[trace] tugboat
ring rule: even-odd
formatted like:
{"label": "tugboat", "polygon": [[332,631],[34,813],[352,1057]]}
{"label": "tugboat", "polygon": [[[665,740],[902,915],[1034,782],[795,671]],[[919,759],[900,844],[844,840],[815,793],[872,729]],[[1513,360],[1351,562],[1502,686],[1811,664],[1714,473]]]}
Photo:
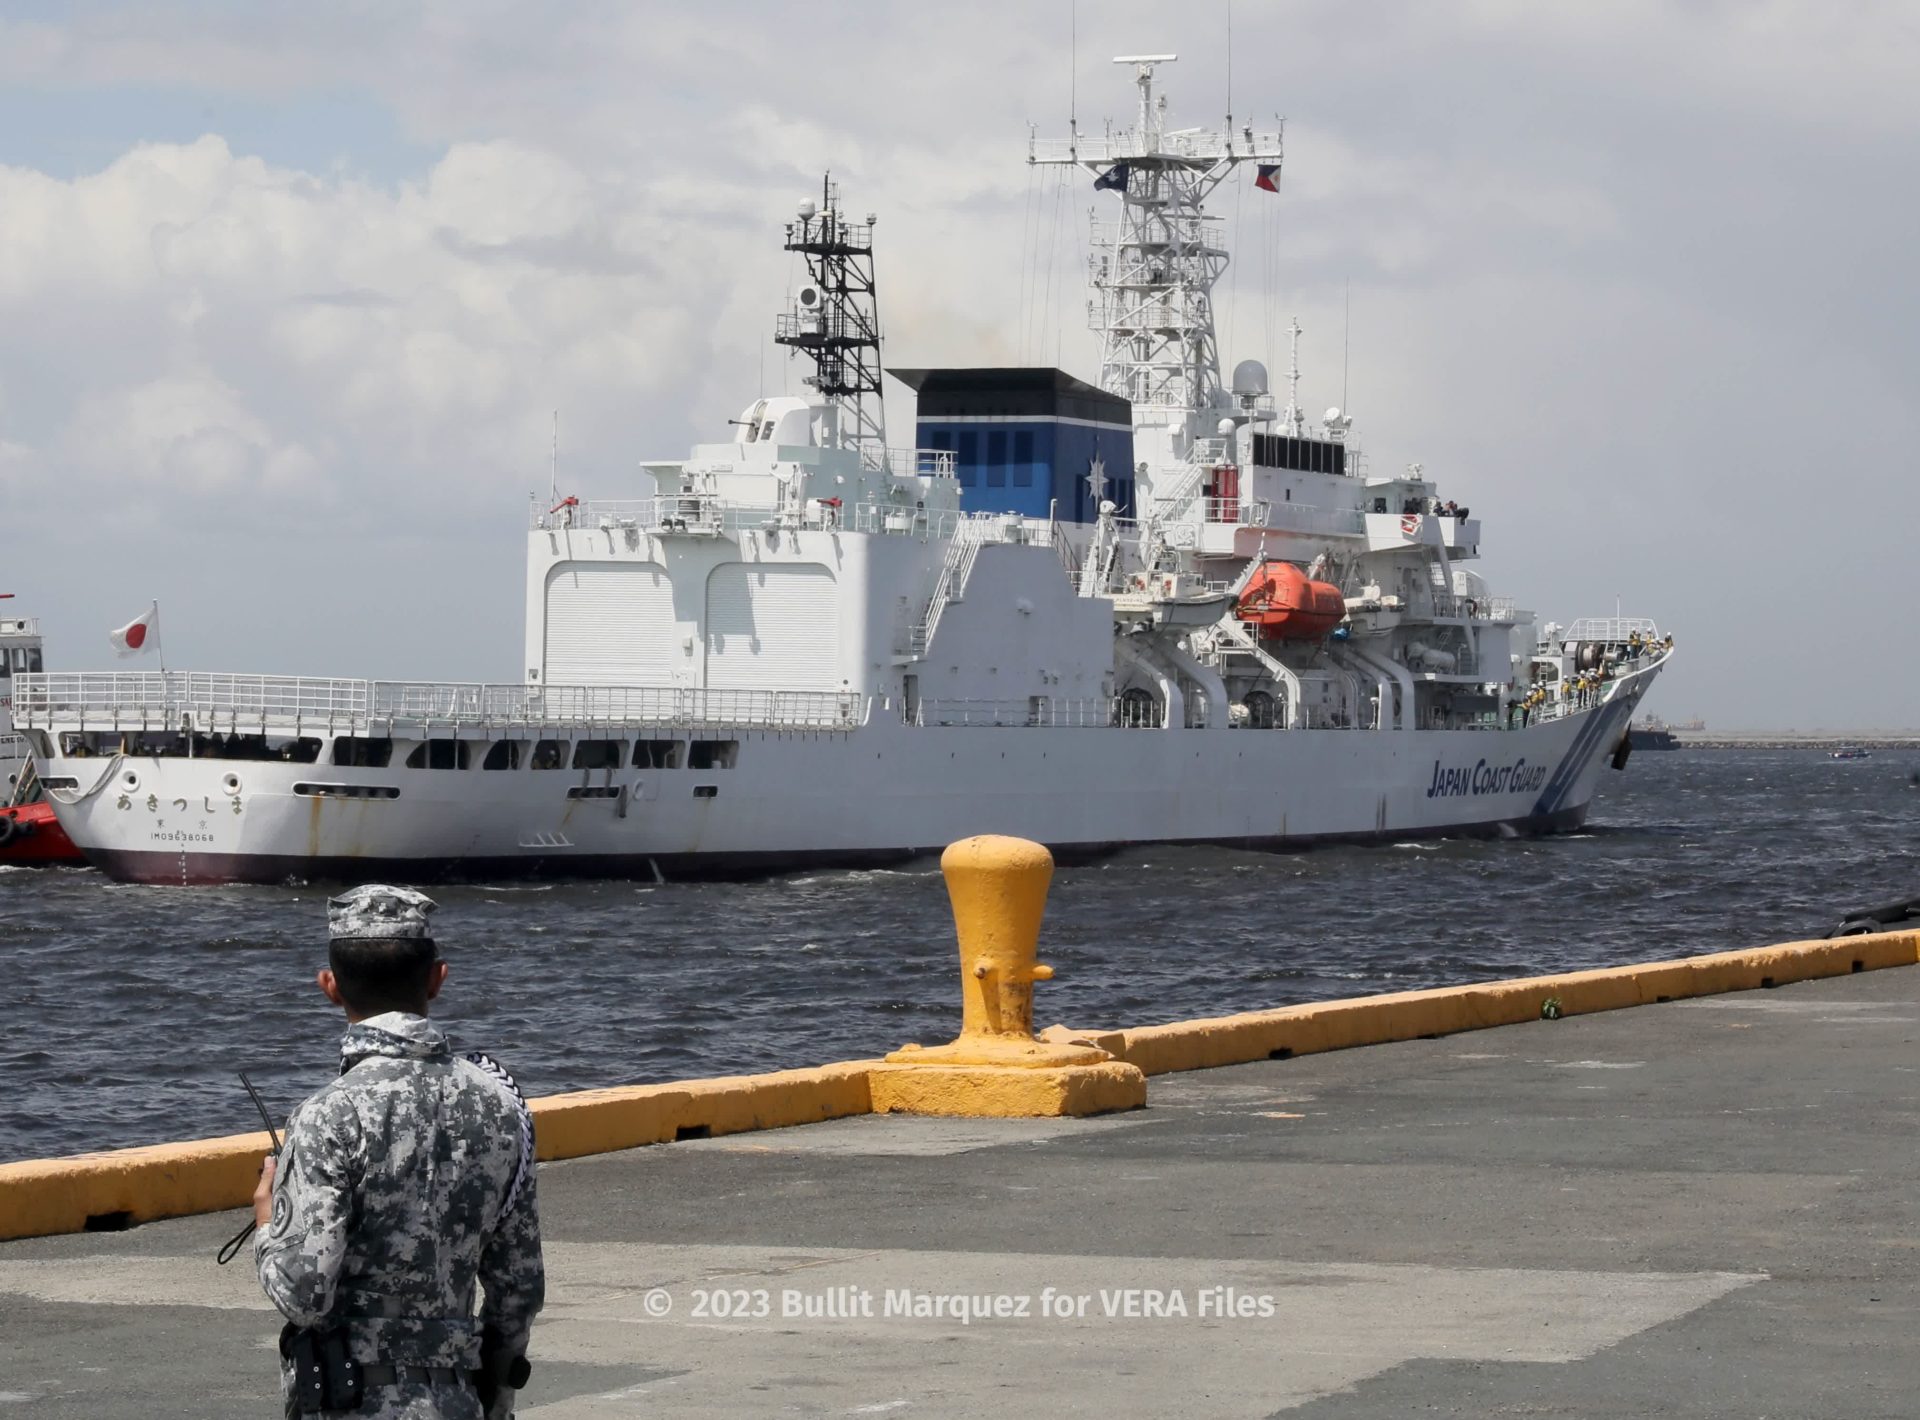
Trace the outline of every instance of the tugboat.
{"label": "tugboat", "polygon": [[[5,786],[0,799],[0,865],[82,864],[85,859],[60,826],[49,803],[45,802],[31,761],[27,739],[12,731],[12,675],[43,672],[42,642],[36,618],[0,618],[0,775]],[[13,599],[10,594],[0,594],[0,599]]]}
{"label": "tugboat", "polygon": [[1673,751],[1680,748],[1681,744],[1673,729],[1664,722],[1652,716],[1648,716],[1629,727],[1629,739],[1633,750]]}
{"label": "tugboat", "polygon": [[1864,760],[1870,758],[1870,752],[1864,748],[1856,747],[1845,747],[1831,751],[1830,758],[1837,760]]}

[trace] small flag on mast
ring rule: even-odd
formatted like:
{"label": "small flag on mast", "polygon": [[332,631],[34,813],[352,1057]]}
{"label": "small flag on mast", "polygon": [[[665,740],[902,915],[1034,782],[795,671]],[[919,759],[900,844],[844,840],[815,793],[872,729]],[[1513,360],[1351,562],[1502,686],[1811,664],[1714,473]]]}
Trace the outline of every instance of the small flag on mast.
{"label": "small flag on mast", "polygon": [[1278,193],[1279,189],[1277,179],[1280,169],[1280,164],[1258,164],[1254,187],[1270,192]]}
{"label": "small flag on mast", "polygon": [[148,612],[110,633],[110,639],[119,655],[124,657],[137,654],[145,649],[150,640],[156,640],[158,631],[158,610],[156,601]]}
{"label": "small flag on mast", "polygon": [[1097,177],[1094,186],[1095,190],[1127,191],[1130,172],[1129,164],[1120,163],[1115,165],[1106,172]]}

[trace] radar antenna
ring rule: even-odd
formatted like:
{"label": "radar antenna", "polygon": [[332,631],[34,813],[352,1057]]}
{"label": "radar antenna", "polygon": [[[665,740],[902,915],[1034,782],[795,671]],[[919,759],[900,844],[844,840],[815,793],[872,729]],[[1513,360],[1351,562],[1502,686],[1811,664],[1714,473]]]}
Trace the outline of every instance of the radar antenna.
{"label": "radar antenna", "polygon": [[1135,126],[1096,137],[1076,132],[1068,142],[1030,142],[1029,164],[1080,167],[1096,175],[1095,188],[1118,193],[1122,204],[1118,221],[1092,221],[1090,326],[1102,339],[1101,387],[1132,402],[1137,415],[1153,408],[1185,415],[1188,433],[1211,436],[1215,408],[1224,402],[1211,292],[1229,262],[1215,221],[1203,211],[1206,197],[1243,162],[1258,161],[1269,179],[1282,161],[1282,130],[1256,132],[1251,126],[1166,130],[1166,98],[1153,92],[1154,68],[1176,59],[1175,55],[1122,56],[1113,62],[1134,66],[1140,104]]}
{"label": "radar antenna", "polygon": [[816,371],[802,381],[835,403],[843,411],[839,424],[843,445],[858,450],[864,463],[874,467],[884,466],[885,450],[877,296],[872,249],[872,232],[877,219],[870,212],[862,225],[848,221],[838,209],[838,186],[824,176],[821,203],[801,202],[796,220],[786,224],[785,251],[802,254],[809,277],[777,320],[775,341],[807,355]]}

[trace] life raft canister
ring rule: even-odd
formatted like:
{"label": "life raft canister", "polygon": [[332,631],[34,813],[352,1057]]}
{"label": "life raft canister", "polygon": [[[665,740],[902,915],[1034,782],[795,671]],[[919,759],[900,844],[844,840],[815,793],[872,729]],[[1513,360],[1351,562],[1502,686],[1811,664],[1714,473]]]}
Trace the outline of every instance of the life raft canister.
{"label": "life raft canister", "polygon": [[1292,563],[1275,560],[1263,563],[1250,580],[1237,605],[1235,615],[1255,628],[1262,637],[1287,640],[1312,640],[1326,636],[1345,618],[1344,596],[1336,586],[1311,579]]}

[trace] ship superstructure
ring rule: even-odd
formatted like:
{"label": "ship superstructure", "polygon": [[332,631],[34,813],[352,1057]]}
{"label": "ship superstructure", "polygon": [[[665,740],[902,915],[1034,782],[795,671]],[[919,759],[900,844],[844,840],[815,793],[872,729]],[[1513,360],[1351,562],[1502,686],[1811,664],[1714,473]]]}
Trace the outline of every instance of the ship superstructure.
{"label": "ship superstructure", "polygon": [[37,619],[30,617],[0,616],[0,784],[4,784],[4,792],[0,792],[0,803],[11,802],[30,761],[29,742],[13,728],[13,688],[15,676],[43,672],[43,643]]}
{"label": "ship superstructure", "polygon": [[1030,162],[1074,164],[1119,206],[1095,231],[1091,315],[1103,349],[1098,383],[1035,367],[896,371],[920,400],[914,447],[888,448],[880,416],[881,353],[872,219],[849,221],[830,182],[785,231],[808,276],[776,324],[776,338],[812,367],[803,394],[757,398],[685,459],[647,463],[651,495],[535,504],[528,525],[524,675],[516,684],[449,684],[201,674],[21,676],[15,698],[62,822],[95,862],[124,878],[185,883],[306,877],[718,872],[897,859],[976,832],[1016,833],[1073,853],[1153,840],[1257,845],[1571,826],[1583,820],[1604,762],[1623,762],[1629,719],[1672,647],[1649,621],[1609,618],[1542,627],[1477,573],[1482,524],[1415,465],[1381,476],[1368,471],[1341,410],[1310,423],[1299,406],[1297,364],[1284,410],[1255,359],[1223,381],[1211,295],[1229,257],[1204,200],[1249,161],[1266,180],[1282,161],[1279,131],[1169,129],[1152,57],[1133,59],[1139,114],[1132,128],[1031,149]]}

